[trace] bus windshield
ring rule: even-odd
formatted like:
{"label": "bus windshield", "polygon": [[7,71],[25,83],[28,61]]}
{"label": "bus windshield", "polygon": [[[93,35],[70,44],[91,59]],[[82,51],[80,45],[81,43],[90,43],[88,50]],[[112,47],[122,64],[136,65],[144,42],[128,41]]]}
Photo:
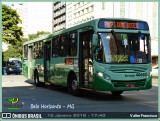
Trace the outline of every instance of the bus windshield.
{"label": "bus windshield", "polygon": [[8,64],[9,65],[17,67],[22,67],[22,65],[21,61],[17,60],[11,60],[13,61],[9,61]]}
{"label": "bus windshield", "polygon": [[149,34],[142,34],[141,32],[137,33],[115,33],[113,30],[109,33],[98,33],[98,41],[96,49],[96,59],[98,62],[105,63],[127,63],[129,64],[142,63],[140,64],[149,63],[151,62],[150,53],[151,55],[150,44],[150,38]]}

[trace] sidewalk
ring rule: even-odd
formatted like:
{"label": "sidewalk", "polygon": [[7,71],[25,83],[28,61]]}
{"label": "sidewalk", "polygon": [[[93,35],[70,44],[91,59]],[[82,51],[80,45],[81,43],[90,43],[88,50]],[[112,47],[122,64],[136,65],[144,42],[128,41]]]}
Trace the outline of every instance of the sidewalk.
{"label": "sidewalk", "polygon": [[152,85],[157,86],[158,86],[158,77],[154,76],[152,79]]}

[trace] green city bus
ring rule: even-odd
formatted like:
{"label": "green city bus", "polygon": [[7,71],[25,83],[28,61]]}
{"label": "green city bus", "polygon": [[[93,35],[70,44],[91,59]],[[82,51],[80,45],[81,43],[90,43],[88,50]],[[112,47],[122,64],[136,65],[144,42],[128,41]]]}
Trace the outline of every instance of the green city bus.
{"label": "green city bus", "polygon": [[58,85],[66,87],[70,93],[74,95],[78,95],[81,89],[87,89],[95,91],[111,91],[115,95],[119,95],[123,93],[123,91],[142,90],[149,89],[152,87],[151,62],[151,41],[149,29],[147,22],[140,20],[123,18],[98,18],[67,29],[56,32],[52,34],[48,35],[29,41],[25,42],[23,45],[24,48],[23,53],[23,75],[30,79],[34,80],[36,86],[41,86],[47,84],[54,85]]}

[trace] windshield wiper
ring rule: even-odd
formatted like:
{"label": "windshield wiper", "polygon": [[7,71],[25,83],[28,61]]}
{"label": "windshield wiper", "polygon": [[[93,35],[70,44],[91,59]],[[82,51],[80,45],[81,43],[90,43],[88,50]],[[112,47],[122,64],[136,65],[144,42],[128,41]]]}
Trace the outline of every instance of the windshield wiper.
{"label": "windshield wiper", "polygon": [[115,32],[113,31],[115,30],[111,30],[111,32],[116,42],[116,45],[118,50],[117,54],[120,54],[120,48],[118,47],[120,47],[118,39]]}

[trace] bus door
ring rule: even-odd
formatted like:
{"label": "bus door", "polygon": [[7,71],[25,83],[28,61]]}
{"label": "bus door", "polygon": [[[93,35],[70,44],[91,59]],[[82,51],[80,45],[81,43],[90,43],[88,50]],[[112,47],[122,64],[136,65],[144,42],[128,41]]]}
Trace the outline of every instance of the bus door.
{"label": "bus door", "polygon": [[51,54],[51,42],[49,41],[50,42],[45,42],[44,45],[44,82],[49,82],[50,76],[50,61],[51,57],[50,52]]}
{"label": "bus door", "polygon": [[80,40],[79,38],[80,42],[79,40],[80,44],[79,57],[80,61],[79,59],[79,70],[80,68],[79,72],[80,78],[79,76],[80,80],[80,87],[88,88],[92,88],[93,86],[93,62],[92,47],[92,36],[93,32],[91,31],[88,31],[80,33]]}
{"label": "bus door", "polygon": [[33,46],[31,45],[29,46],[28,47],[28,79],[32,79],[32,75],[33,77],[32,72],[33,74],[32,70],[32,66],[33,54]]}

